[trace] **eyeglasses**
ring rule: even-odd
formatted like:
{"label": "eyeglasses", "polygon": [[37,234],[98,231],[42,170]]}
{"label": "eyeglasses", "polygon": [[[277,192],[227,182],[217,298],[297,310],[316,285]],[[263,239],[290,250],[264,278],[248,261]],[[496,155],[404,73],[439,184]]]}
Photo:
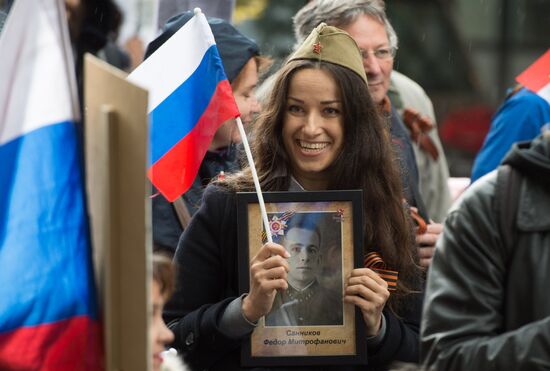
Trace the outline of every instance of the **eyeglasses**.
{"label": "eyeglasses", "polygon": [[367,59],[368,58],[368,54],[372,54],[375,57],[380,60],[387,60],[392,58],[395,57],[397,49],[396,47],[388,47],[386,48],[381,48],[371,51],[373,50],[366,50],[360,49],[360,52],[363,59]]}

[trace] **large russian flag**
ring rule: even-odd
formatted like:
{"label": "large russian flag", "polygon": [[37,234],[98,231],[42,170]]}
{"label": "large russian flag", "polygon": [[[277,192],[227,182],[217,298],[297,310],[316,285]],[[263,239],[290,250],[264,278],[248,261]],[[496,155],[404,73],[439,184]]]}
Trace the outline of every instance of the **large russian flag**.
{"label": "large russian flag", "polygon": [[537,94],[547,101],[550,105],[550,48],[545,53],[524,71],[516,77],[516,81]]}
{"label": "large russian flag", "polygon": [[103,368],[100,325],[98,321],[88,229],[85,210],[80,155],[75,127],[78,109],[72,57],[62,0],[16,0],[0,37],[0,202],[0,370],[99,370]]}
{"label": "large russian flag", "polygon": [[169,201],[173,201],[189,189],[195,178],[201,163],[216,131],[223,122],[239,116],[238,110],[209,26],[205,16],[200,12],[196,12],[195,16],[180,29],[134,71],[128,76],[129,80],[149,90],[149,99],[151,164],[148,175],[152,183]]}

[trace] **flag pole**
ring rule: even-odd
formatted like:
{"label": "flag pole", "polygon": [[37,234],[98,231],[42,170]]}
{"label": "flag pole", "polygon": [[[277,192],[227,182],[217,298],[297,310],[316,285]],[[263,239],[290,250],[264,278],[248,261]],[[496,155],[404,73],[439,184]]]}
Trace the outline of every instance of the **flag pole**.
{"label": "flag pole", "polygon": [[246,134],[240,117],[236,117],[235,121],[236,120],[239,131],[245,151],[249,165],[251,170],[255,188],[257,194],[264,226],[268,242],[271,243],[273,242],[270,228],[264,201],[255,166],[250,149]]}

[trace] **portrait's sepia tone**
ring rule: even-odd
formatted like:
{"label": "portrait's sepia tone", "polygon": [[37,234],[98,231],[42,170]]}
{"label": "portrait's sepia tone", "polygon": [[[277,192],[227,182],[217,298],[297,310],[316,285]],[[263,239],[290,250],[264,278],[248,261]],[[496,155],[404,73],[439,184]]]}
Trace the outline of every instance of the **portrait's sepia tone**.
{"label": "portrait's sepia tone", "polygon": [[[362,214],[359,206],[362,192],[352,191],[334,192],[268,192],[264,194],[269,227],[267,232],[263,227],[259,204],[254,193],[238,193],[239,242],[243,248],[240,252],[239,265],[245,267],[266,241],[269,232],[274,243],[281,245],[288,253],[287,288],[277,292],[270,312],[260,319],[248,342],[242,347],[242,365],[253,366],[294,365],[319,365],[329,361],[334,364],[366,363],[362,319],[353,306],[343,302],[345,279],[352,270],[362,264],[360,239]],[[247,292],[249,283],[248,269],[242,269],[239,285],[241,292]]]}

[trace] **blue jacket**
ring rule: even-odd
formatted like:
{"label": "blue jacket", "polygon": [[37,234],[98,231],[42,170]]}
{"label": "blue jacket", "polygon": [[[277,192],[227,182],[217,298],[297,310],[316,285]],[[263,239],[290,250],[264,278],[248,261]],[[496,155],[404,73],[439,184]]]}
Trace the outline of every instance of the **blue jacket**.
{"label": "blue jacket", "polygon": [[490,129],[486,137],[483,145],[476,158],[473,166],[471,178],[472,182],[495,169],[500,163],[515,142],[532,140],[540,134],[543,125],[550,122],[550,104],[538,95],[524,88],[504,102],[493,118]]}

